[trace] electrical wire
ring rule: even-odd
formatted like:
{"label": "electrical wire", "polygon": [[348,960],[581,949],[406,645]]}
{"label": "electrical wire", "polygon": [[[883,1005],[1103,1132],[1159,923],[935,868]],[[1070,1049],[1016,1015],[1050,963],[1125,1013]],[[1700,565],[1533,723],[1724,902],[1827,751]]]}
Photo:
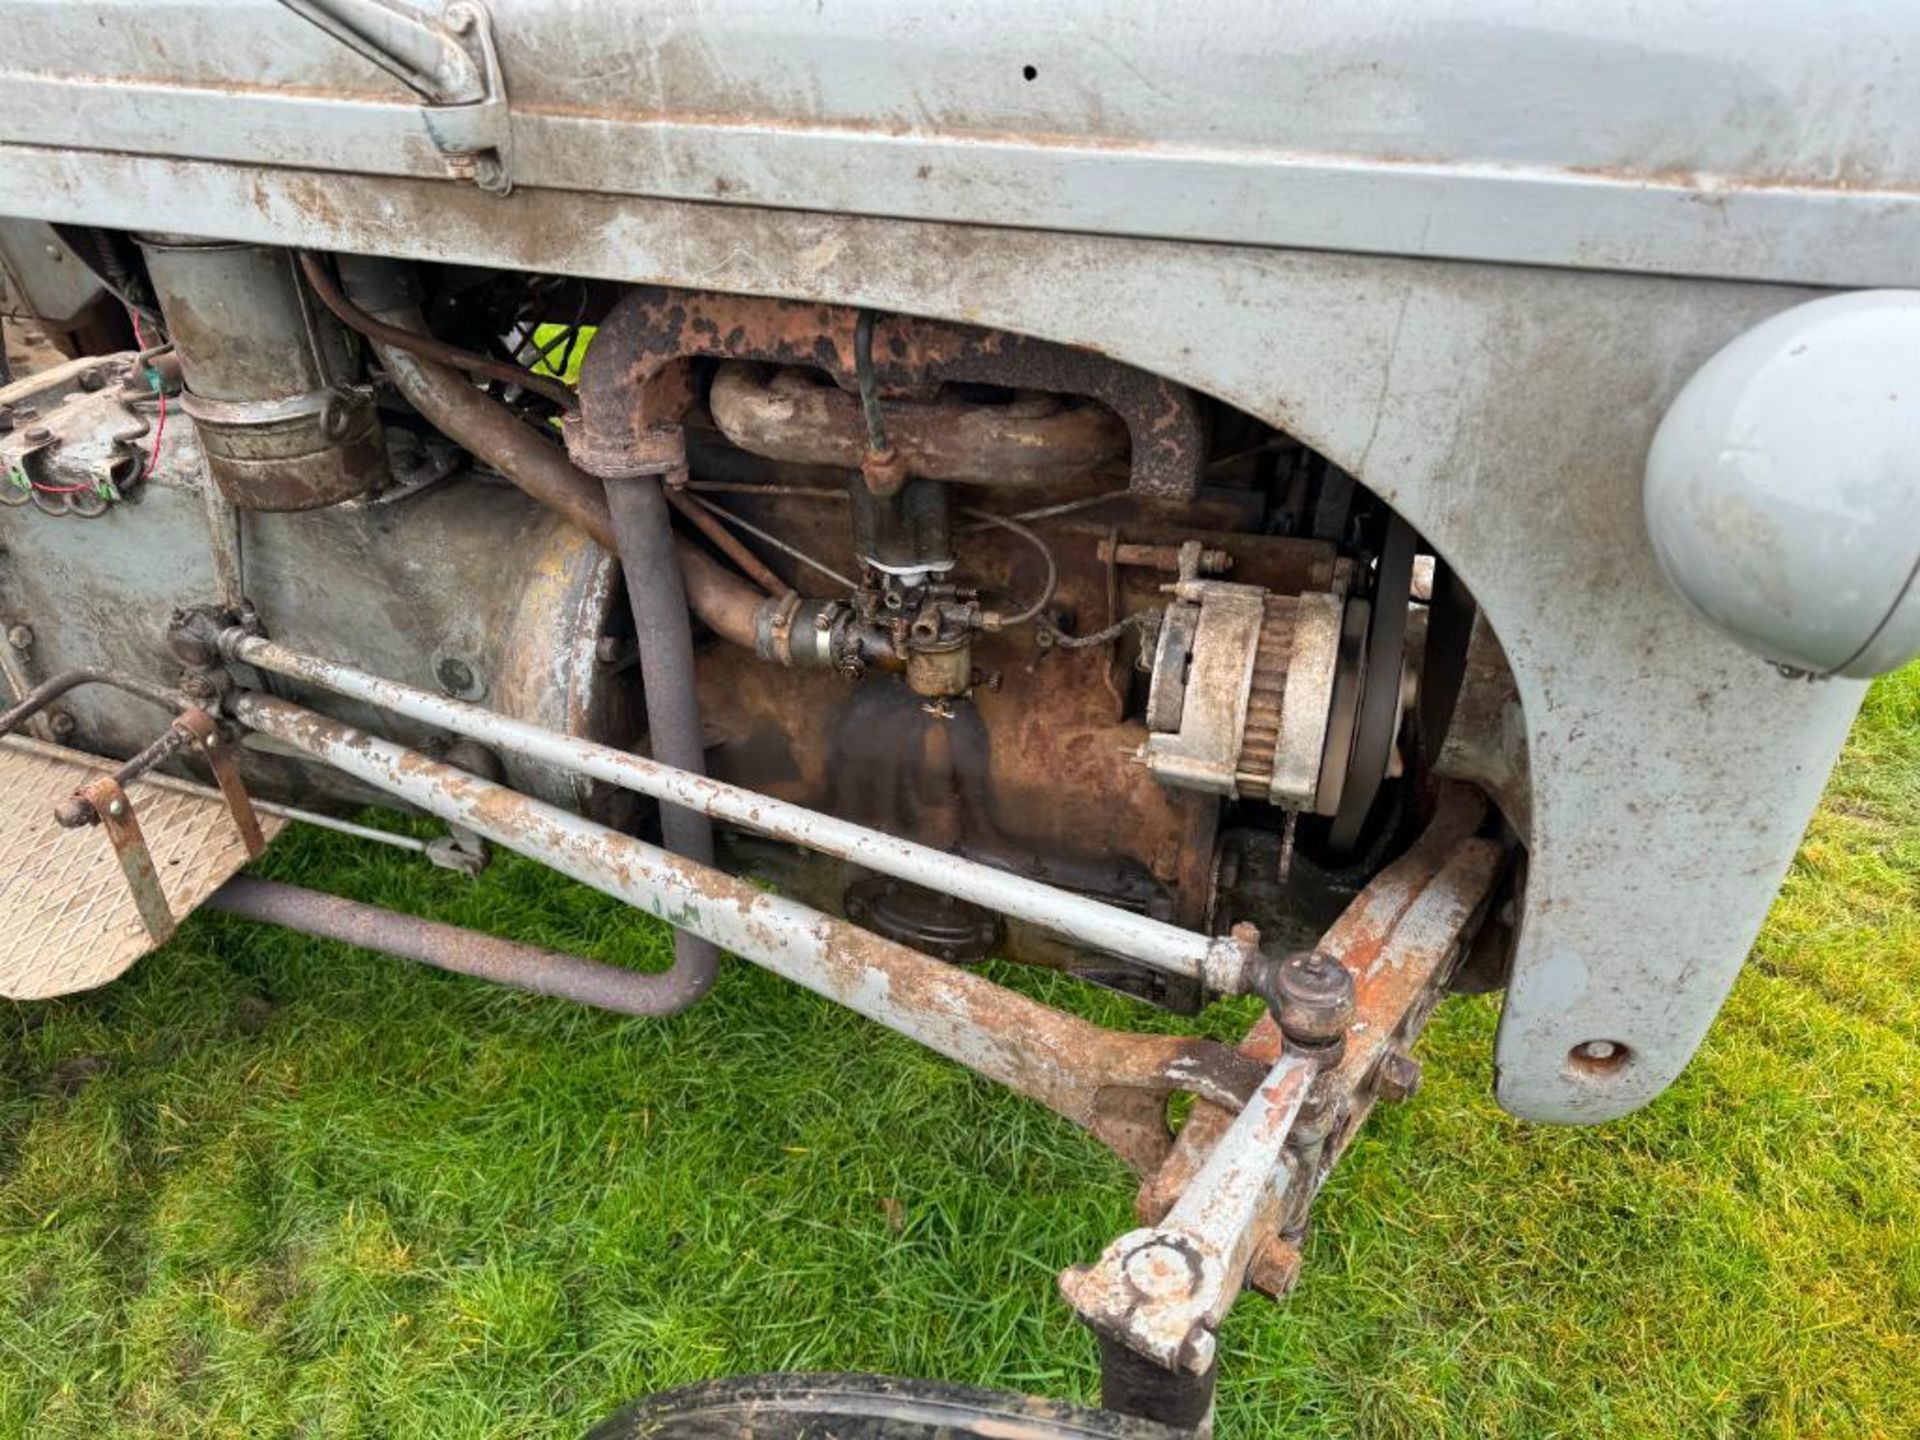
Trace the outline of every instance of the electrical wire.
{"label": "electrical wire", "polygon": [[[1028,522],[1057,518],[1083,510],[1094,508],[1107,502],[1127,497],[1131,492],[1125,487],[1062,503],[1014,513],[1010,518],[1017,521]],[[970,532],[985,528],[989,521],[982,520],[961,528],[963,532]]]}
{"label": "electrical wire", "polygon": [[753,495],[764,497],[830,501],[845,503],[850,499],[847,490],[822,487],[804,487],[742,482],[708,481],[690,481],[682,488],[697,493]]}
{"label": "electrical wire", "polygon": [[1043,621],[1037,629],[1047,645],[1068,650],[1088,648],[1108,643],[1119,638],[1130,628],[1139,627],[1144,629],[1158,624],[1164,613],[1158,610],[1148,610],[1129,615],[1099,631],[1083,636],[1070,636],[1049,622]]}
{"label": "electrical wire", "polygon": [[792,593],[792,589],[720,522],[712,506],[695,496],[683,493],[682,487],[663,486],[663,493],[669,505],[698,529],[751,580],[769,595],[778,598]]}
{"label": "electrical wire", "polygon": [[858,389],[868,434],[868,449],[870,453],[884,456],[889,450],[888,438],[878,396],[877,380],[872,359],[872,347],[875,313],[863,308],[858,314],[855,333],[855,360]]}
{"label": "electrical wire", "polygon": [[[154,388],[159,401],[154,436],[139,477],[142,484],[152,475],[157,463],[164,437],[168,408],[164,385],[156,384]],[[138,311],[129,307],[128,313],[134,329],[136,340],[141,347],[141,363],[148,373],[158,375],[145,358],[158,347],[150,347],[145,336]]]}
{"label": "electrical wire", "polygon": [[1054,598],[1058,581],[1058,568],[1050,547],[1037,533],[1017,521],[985,511],[969,509],[963,512],[976,520],[1008,530],[1026,541],[1038,551],[1045,565],[1046,579],[1040,596],[1026,608],[1013,615],[1000,619],[996,628],[1008,629],[1035,619]]}

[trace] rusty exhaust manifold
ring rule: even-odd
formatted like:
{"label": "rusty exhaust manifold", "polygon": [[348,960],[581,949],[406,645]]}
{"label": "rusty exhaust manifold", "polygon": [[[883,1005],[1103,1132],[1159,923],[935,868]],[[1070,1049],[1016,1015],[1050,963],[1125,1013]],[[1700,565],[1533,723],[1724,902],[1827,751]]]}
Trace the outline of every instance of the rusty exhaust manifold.
{"label": "rusty exhaust manifold", "polygon": [[[567,423],[568,450],[581,469],[607,478],[629,475],[652,458],[650,431],[681,418],[693,399],[687,360],[709,358],[823,371],[847,398],[844,405],[819,396],[802,441],[832,454],[832,463],[858,464],[862,447],[856,401],[855,333],[859,312],[852,307],[637,286],[618,303],[599,328],[581,373],[579,416]],[[972,384],[1092,399],[1117,416],[1131,447],[1130,487],[1141,496],[1181,501],[1197,494],[1205,456],[1205,436],[1196,400],[1184,387],[1089,351],[1025,336],[892,314],[876,320],[872,350],[876,377],[883,394],[908,400],[903,415],[923,411],[925,422],[908,422],[915,448],[901,450],[926,478],[986,478],[985,471],[958,456],[937,395],[943,385]],[[1118,437],[1108,419],[1090,407],[1067,407],[1023,432],[1060,448],[1067,473],[1097,466]],[[737,376],[724,381],[719,403],[740,433],[785,451],[801,441],[767,434],[752,424],[753,389]],[[994,453],[1004,459],[1023,433],[1011,414],[999,424]]]}
{"label": "rusty exhaust manifold", "polygon": [[[991,487],[1013,487],[1080,478],[1126,462],[1129,437],[1123,422],[1106,408],[1043,392],[1018,392],[998,403],[941,392],[929,398],[891,398],[886,409],[888,436],[910,477]],[[775,461],[859,470],[868,443],[859,400],[816,371],[727,361],[716,370],[707,399],[716,427],[738,448]]]}

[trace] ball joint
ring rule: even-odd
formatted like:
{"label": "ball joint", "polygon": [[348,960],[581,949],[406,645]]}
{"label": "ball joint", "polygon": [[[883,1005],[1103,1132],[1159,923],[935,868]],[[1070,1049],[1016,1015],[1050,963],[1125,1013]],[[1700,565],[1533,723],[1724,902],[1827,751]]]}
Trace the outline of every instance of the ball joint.
{"label": "ball joint", "polygon": [[1309,950],[1278,957],[1261,955],[1250,965],[1249,989],[1265,1000],[1288,1045],[1329,1065],[1337,1062],[1345,1046],[1347,1033],[1355,1018],[1356,992],[1352,974],[1340,960],[1324,950]]}

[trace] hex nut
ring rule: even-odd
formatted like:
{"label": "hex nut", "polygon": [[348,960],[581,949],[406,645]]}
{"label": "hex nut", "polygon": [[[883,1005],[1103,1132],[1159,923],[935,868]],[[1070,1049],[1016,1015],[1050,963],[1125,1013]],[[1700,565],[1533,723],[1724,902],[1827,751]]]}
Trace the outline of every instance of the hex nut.
{"label": "hex nut", "polygon": [[1376,1072],[1374,1083],[1376,1092],[1382,1099],[1398,1102],[1410,1099],[1418,1092],[1422,1079],[1422,1068],[1419,1062],[1404,1051],[1395,1049],[1383,1057]]}

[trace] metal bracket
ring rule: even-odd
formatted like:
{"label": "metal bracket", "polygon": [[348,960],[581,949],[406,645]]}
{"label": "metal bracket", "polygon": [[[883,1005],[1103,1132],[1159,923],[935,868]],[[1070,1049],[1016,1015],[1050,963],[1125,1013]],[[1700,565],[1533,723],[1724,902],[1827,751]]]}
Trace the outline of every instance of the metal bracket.
{"label": "metal bracket", "polygon": [[221,733],[218,723],[203,710],[195,708],[185,712],[176,720],[174,728],[187,733],[195,750],[207,761],[232,819],[250,858],[257,858],[265,849],[265,837],[233,756],[233,747]]}
{"label": "metal bracket", "polygon": [[156,944],[165,942],[177,926],[134,808],[118,781],[109,774],[89,783],[79,791],[99,817],[115,852],[143,924]]}
{"label": "metal bracket", "polygon": [[83,785],[55,813],[63,829],[101,823],[115,851],[140,916],[155,944],[164,943],[177,924],[125,785],[185,748],[206,759],[249,859],[260,856],[267,841],[232,754],[233,747],[211,714],[191,707],[178,716],[162,736],[114,772]]}
{"label": "metal bracket", "polygon": [[438,25],[381,0],[280,0],[285,7],[398,78],[422,97],[421,117],[429,137],[444,156],[449,176],[471,182],[488,193],[504,195],[511,191],[512,133],[505,82],[486,9],[476,0],[456,0],[446,6]]}

